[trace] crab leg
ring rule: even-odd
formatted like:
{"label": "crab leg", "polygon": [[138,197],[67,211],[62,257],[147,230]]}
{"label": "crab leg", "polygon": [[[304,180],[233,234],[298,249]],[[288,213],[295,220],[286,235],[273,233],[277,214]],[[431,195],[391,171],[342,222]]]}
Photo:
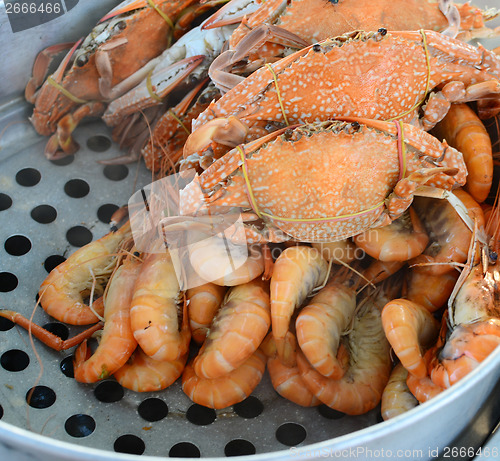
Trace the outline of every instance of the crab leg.
{"label": "crab leg", "polygon": [[209,71],[209,75],[216,86],[223,91],[228,91],[245,79],[240,76],[235,76],[228,71],[232,65],[245,58],[250,52],[258,49],[267,42],[275,43],[290,47],[302,49],[309,46],[310,44],[297,35],[282,28],[271,24],[262,24],[244,37],[238,44],[234,50],[227,50],[216,58],[211,65]]}
{"label": "crab leg", "polygon": [[[57,54],[64,50],[75,47],[75,42],[69,42],[67,43],[62,43],[50,46],[41,51],[37,56],[33,65],[32,77],[29,80],[25,89],[25,97],[28,102],[34,104],[36,99],[36,91],[44,82],[48,72],[51,63]],[[67,65],[67,60],[65,66]]]}
{"label": "crab leg", "polygon": [[70,155],[78,151],[79,145],[72,139],[71,134],[83,118],[90,116],[97,116],[101,115],[105,107],[103,103],[97,101],[85,104],[77,108],[75,112],[66,114],[59,122],[57,126],[57,131],[49,139],[44,152],[46,157],[50,160],[56,160],[66,155]]}

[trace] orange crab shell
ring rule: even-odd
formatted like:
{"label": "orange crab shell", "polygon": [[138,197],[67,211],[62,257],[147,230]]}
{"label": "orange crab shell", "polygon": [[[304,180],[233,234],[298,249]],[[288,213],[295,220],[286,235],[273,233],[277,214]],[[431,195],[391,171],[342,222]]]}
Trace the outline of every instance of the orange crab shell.
{"label": "orange crab shell", "polygon": [[[116,85],[141,68],[149,61],[157,56],[167,47],[169,40],[168,32],[170,28],[165,19],[149,5],[147,1],[143,0],[115,11],[112,17],[123,14],[123,23],[125,27],[117,33],[108,41],[98,47],[106,49],[113,71],[111,86]],[[55,131],[59,120],[78,105],[47,82],[45,82],[36,98],[35,107],[31,120],[37,132],[43,135],[49,135]],[[88,61],[80,67],[74,63],[64,76],[59,83],[72,95],[84,101],[100,101],[104,100],[99,89],[99,80],[100,76],[96,64],[96,52],[88,56]],[[187,7],[196,0],[176,0],[178,1],[160,2],[156,1],[157,7],[173,20]],[[138,10],[131,14],[129,10],[132,6]],[[76,50],[70,50],[72,55]],[[114,42],[117,46],[109,45]],[[68,61],[72,56],[67,56]]]}
{"label": "orange crab shell", "polygon": [[[328,122],[300,127],[253,148],[256,142],[248,144],[241,150],[235,149],[209,167],[198,179],[211,205],[250,208],[260,215],[267,227],[279,229],[286,234],[300,241],[318,242],[340,240],[397,218],[412,202],[413,183],[407,178],[413,173],[438,166],[456,168],[454,177],[441,171],[422,182],[446,189],[457,187],[465,182],[466,170],[461,154],[417,128],[404,124],[405,156],[401,165],[396,123],[363,120],[379,128],[374,128],[358,123]],[[184,212],[196,208],[188,191],[182,207]],[[246,161],[242,162],[241,151],[246,152]],[[404,173],[406,179],[398,181]],[[397,194],[391,194],[397,186]]]}
{"label": "orange crab shell", "polygon": [[[438,1],[420,0],[407,0],[403,1],[385,0],[344,0],[336,3],[323,0],[295,0],[287,2],[280,0],[270,0],[263,3],[259,10],[249,16],[233,34],[230,41],[230,47],[234,48],[241,39],[251,30],[263,23],[272,23],[296,34],[311,44],[329,37],[341,35],[352,30],[377,30],[382,27],[391,30],[411,30],[426,29],[441,32],[449,26],[446,16],[440,11]],[[459,34],[474,34],[474,30],[482,31],[484,27],[483,14],[479,8],[466,4],[456,4],[460,17],[460,29]]]}
{"label": "orange crab shell", "polygon": [[[461,42],[431,31],[401,31],[388,33],[380,32],[355,32],[326,40],[294,53],[270,65],[260,68],[206,109],[193,123],[192,139],[202,136],[198,130],[213,119],[235,117],[249,128],[261,121],[286,122],[290,124],[310,123],[348,116],[384,120],[398,119],[406,122],[419,123],[419,109],[429,95],[422,120],[426,122],[426,129],[432,128],[446,113],[446,104],[478,100],[478,115],[492,117],[500,108],[480,112],[488,104],[500,104],[500,59],[490,51]],[[195,144],[188,141],[184,149],[185,158],[194,153],[187,147]]]}

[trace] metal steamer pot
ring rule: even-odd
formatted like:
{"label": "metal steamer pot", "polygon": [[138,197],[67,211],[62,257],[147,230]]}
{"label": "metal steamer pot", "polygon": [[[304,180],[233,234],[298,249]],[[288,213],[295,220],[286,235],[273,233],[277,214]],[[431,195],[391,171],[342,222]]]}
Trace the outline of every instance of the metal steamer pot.
{"label": "metal steamer pot", "polygon": [[[446,455],[455,440],[473,427],[480,409],[499,409],[500,350],[496,351],[471,374],[435,399],[387,422],[380,422],[380,410],[376,409],[364,415],[352,417],[324,408],[301,408],[277,396],[266,376],[250,398],[228,409],[215,412],[191,403],[177,384],[164,391],[142,394],[122,389],[114,380],[108,380],[92,385],[81,385],[64,374],[71,352],[55,352],[29,340],[27,334],[0,320],[0,459],[68,461],[101,460],[157,460],[164,457],[218,457],[240,455],[247,461],[320,458],[359,459],[431,459]],[[82,124],[74,134],[81,148],[77,155],[61,161],[48,162],[42,154],[46,139],[36,134],[27,120],[32,108],[21,97],[35,57],[40,49],[57,42],[72,41],[86,34],[96,21],[119,2],[110,0],[60,1],[64,12],[55,19],[25,30],[12,31],[3,2],[0,6],[0,40],[4,45],[0,75],[0,241],[0,307],[14,309],[29,317],[32,313],[38,288],[48,271],[84,241],[104,235],[108,230],[109,215],[143,185],[150,183],[151,175],[143,166],[103,166],[95,161],[115,157],[119,149],[110,140],[110,131],[101,121]],[[77,327],[66,327],[50,323],[50,328],[68,336],[80,331]],[[48,316],[38,308],[32,318],[37,324],[48,325]],[[28,406],[26,396],[33,387],[35,397]],[[500,40],[488,40],[484,45],[491,47],[500,45]],[[479,6],[486,7],[485,1],[476,1]]]}

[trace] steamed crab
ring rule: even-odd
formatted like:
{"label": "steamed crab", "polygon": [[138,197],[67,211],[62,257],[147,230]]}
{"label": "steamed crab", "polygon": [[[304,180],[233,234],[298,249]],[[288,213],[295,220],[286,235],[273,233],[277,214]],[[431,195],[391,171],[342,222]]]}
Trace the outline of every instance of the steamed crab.
{"label": "steamed crab", "polygon": [[193,123],[193,132],[184,146],[184,156],[205,155],[214,142],[233,147],[251,138],[254,126],[267,122],[280,122],[282,127],[288,124],[305,124],[347,116],[386,120],[401,120],[428,130],[444,117],[451,103],[477,101],[480,118],[494,117],[500,110],[500,60],[496,54],[480,46],[476,47],[432,31],[411,31],[391,32],[381,29],[376,32],[354,32],[320,42],[264,67],[255,72],[217,101],[211,104]]}
{"label": "steamed crab", "polygon": [[245,215],[248,220],[261,220],[261,226],[246,227],[248,243],[278,242],[293,238],[299,241],[314,242],[341,240],[373,227],[385,226],[401,215],[410,205],[420,186],[425,185],[450,190],[465,184],[466,168],[461,153],[423,131],[409,124],[352,118],[347,121],[332,121],[315,123],[279,131],[232,150],[214,163],[183,190],[181,197],[181,214],[194,214],[206,205],[217,211],[239,207],[251,211]]}

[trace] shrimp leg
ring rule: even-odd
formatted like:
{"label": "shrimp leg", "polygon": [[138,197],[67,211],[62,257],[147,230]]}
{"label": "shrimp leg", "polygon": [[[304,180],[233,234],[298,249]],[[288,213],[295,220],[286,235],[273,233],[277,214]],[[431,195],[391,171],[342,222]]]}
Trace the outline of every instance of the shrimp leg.
{"label": "shrimp leg", "polygon": [[103,328],[103,324],[100,322],[69,339],[63,340],[58,336],[35,324],[20,314],[10,310],[0,309],[0,317],[6,318],[31,332],[31,334],[48,346],[55,350],[59,351],[66,350],[79,344],[84,340],[90,337],[95,332]]}

